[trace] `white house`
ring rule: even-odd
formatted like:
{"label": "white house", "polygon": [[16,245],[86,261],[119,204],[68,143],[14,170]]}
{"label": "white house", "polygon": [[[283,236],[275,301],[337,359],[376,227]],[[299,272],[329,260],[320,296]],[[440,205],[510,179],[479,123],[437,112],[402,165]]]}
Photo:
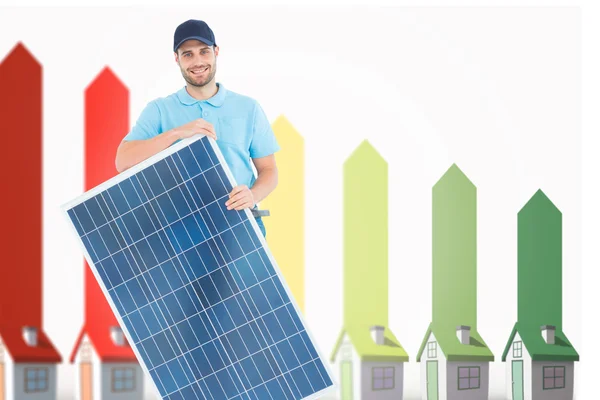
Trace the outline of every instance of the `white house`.
{"label": "white house", "polygon": [[467,326],[458,326],[454,332],[429,328],[417,356],[417,361],[421,363],[421,391],[423,400],[487,400],[489,395],[489,362],[493,361],[494,357],[477,332],[473,331]]}
{"label": "white house", "polygon": [[547,325],[532,329],[526,326],[522,327],[517,323],[514,328],[503,354],[502,361],[506,362],[506,398],[512,400],[573,400],[574,384],[574,362],[579,360],[579,356],[562,332],[557,332],[555,327]]}
{"label": "white house", "polygon": [[403,393],[404,362],[408,362],[408,356],[391,331],[382,326],[374,326],[370,328],[357,328],[343,329],[332,353],[331,361],[340,370],[340,400],[402,400]]}
{"label": "white house", "polygon": [[46,335],[35,327],[1,327],[0,332],[0,400],[57,400],[57,364],[61,362],[61,357]]}
{"label": "white house", "polygon": [[81,400],[142,400],[144,393],[144,374],[137,360],[120,327],[112,326],[104,332],[97,332],[93,330],[84,328],[80,334],[71,357],[71,363],[75,363],[77,367],[76,380],[76,399]]}

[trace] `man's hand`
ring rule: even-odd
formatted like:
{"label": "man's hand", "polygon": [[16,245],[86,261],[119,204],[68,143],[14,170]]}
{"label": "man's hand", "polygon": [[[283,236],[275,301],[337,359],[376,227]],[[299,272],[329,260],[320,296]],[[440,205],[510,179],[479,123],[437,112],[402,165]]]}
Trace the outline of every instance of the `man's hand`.
{"label": "man's hand", "polygon": [[255,203],[254,202],[254,196],[251,190],[245,185],[241,185],[234,188],[229,195],[229,200],[225,204],[228,210],[233,209],[239,211],[244,209],[253,207]]}
{"label": "man's hand", "polygon": [[179,138],[182,139],[188,138],[197,134],[203,134],[217,140],[216,134],[213,125],[207,121],[203,119],[196,119],[186,124],[176,128],[174,130]]}

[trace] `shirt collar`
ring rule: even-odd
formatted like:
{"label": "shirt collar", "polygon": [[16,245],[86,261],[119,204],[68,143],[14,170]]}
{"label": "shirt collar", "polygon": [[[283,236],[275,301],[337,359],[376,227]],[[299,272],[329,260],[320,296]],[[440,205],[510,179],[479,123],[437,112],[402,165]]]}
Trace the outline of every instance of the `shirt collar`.
{"label": "shirt collar", "polygon": [[191,105],[195,104],[199,102],[204,103],[208,103],[215,107],[220,107],[224,102],[226,95],[226,89],[221,83],[217,83],[218,90],[216,94],[210,98],[205,100],[200,100],[196,99],[190,95],[187,91],[185,86],[177,92],[177,96],[180,102],[185,105]]}

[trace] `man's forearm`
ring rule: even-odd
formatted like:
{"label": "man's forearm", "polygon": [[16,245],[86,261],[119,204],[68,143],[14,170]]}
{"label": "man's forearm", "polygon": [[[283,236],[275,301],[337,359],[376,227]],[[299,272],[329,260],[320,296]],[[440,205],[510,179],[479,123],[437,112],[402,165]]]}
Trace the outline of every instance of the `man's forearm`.
{"label": "man's forearm", "polygon": [[165,149],[178,140],[179,136],[176,130],[173,129],[146,140],[138,140],[122,142],[117,151],[117,154],[115,162],[117,170],[119,173],[124,171]]}
{"label": "man's forearm", "polygon": [[270,169],[265,169],[259,172],[257,179],[251,189],[255,203],[258,203],[268,196],[276,187],[278,182],[278,173],[276,168],[268,168]]}

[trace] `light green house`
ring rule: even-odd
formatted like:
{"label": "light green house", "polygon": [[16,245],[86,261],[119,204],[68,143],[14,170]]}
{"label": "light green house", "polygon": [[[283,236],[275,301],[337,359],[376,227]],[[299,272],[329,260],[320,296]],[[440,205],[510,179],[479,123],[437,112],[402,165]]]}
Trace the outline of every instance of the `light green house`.
{"label": "light green house", "polygon": [[387,163],[368,142],[364,141],[347,160],[344,166],[344,324],[332,353],[331,361],[338,368],[340,375],[340,399],[345,400],[399,400],[403,398],[404,362],[408,362],[408,356],[388,326],[388,184]]}
{"label": "light green house", "polygon": [[518,320],[510,335],[501,360],[506,363],[506,391],[507,399],[516,400],[572,400],[574,389],[574,362],[579,360],[579,356],[564,333],[562,325],[562,214],[542,191],[538,190],[518,214]]}
{"label": "light green house", "polygon": [[417,361],[421,363],[421,392],[423,400],[487,400],[489,393],[489,363],[493,361],[494,357],[477,330],[477,269],[476,188],[456,165],[452,165],[449,169],[433,188],[432,243],[432,322],[428,328],[417,355]]}

